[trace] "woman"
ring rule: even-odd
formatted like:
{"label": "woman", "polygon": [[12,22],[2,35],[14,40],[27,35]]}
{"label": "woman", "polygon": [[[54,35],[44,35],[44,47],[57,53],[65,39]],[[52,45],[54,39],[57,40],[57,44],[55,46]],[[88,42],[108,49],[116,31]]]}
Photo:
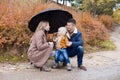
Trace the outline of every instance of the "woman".
{"label": "woman", "polygon": [[39,67],[40,69],[40,71],[49,71],[46,67],[45,69],[45,64],[50,56],[52,52],[52,48],[48,43],[46,40],[46,32],[50,30],[49,22],[45,21],[41,21],[38,26],[33,36],[32,37],[30,42],[30,46],[28,50],[28,56],[31,62],[32,63],[33,63],[35,67]]}

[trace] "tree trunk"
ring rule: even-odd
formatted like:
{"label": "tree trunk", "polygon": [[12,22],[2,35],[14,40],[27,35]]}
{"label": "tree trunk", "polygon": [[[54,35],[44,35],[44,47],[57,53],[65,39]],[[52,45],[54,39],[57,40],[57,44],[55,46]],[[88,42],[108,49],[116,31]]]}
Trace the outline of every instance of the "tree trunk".
{"label": "tree trunk", "polygon": [[65,0],[64,3],[67,7],[67,0]]}
{"label": "tree trunk", "polygon": [[57,0],[57,4],[58,4],[58,0]]}
{"label": "tree trunk", "polygon": [[63,4],[64,6],[64,1],[66,0],[63,0]]}

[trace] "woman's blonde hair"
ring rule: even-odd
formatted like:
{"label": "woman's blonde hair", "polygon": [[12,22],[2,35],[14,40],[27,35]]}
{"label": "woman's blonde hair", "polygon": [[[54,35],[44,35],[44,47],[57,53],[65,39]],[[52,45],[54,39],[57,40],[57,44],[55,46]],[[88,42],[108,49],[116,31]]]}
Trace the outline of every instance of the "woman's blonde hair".
{"label": "woman's blonde hair", "polygon": [[34,32],[36,32],[40,30],[44,30],[44,29],[47,25],[49,22],[47,21],[41,21],[38,25],[36,31]]}

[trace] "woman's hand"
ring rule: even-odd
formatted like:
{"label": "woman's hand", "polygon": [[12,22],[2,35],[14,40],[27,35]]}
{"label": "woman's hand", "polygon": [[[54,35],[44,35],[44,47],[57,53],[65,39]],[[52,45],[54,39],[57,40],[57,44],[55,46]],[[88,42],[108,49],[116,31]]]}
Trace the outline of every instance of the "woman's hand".
{"label": "woman's hand", "polygon": [[48,42],[49,46],[53,48],[54,44],[53,42]]}
{"label": "woman's hand", "polygon": [[57,42],[58,39],[54,37],[53,38],[53,42]]}

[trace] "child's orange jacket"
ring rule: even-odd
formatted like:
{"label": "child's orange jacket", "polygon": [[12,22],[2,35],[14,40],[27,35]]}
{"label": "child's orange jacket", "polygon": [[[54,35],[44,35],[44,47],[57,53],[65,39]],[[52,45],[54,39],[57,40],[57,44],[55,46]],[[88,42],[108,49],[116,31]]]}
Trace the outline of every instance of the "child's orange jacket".
{"label": "child's orange jacket", "polygon": [[63,48],[67,48],[66,43],[68,42],[68,38],[66,36],[62,37],[62,38],[60,42],[60,47],[59,45],[60,49]]}

